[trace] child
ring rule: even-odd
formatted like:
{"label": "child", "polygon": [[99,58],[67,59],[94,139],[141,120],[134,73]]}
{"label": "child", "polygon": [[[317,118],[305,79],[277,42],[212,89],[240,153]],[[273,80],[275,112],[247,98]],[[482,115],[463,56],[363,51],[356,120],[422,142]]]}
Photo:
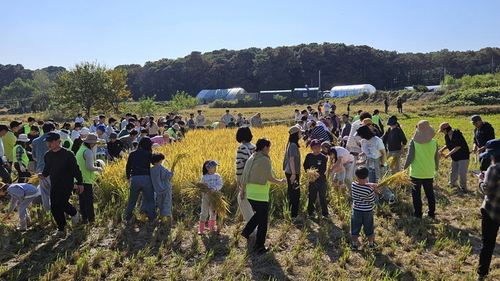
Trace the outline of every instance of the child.
{"label": "child", "polygon": [[315,208],[314,206],[316,199],[319,193],[320,207],[321,205],[322,213],[324,219],[328,219],[329,217],[327,205],[326,194],[327,190],[326,177],[325,175],[327,163],[327,157],[321,153],[321,142],[316,139],[311,141],[310,145],[312,152],[307,154],[303,164],[304,169],[307,170],[311,168],[317,168],[319,176],[314,182],[309,182],[309,194],[308,211],[309,217],[314,218],[314,212]]}
{"label": "child", "polygon": [[[212,160],[206,160],[203,165],[203,175],[200,181],[203,183],[214,192],[218,191],[222,188],[223,184],[222,180],[220,176],[216,171],[216,167],[220,165],[216,161]],[[202,194],[202,202],[198,234],[203,236],[204,232],[205,223],[208,217],[209,219],[209,228],[210,232],[215,232],[216,215],[217,215],[213,209],[212,204],[209,200],[209,197],[207,193]]]}
{"label": "child", "polygon": [[383,142],[380,138],[376,136],[372,129],[373,123],[367,122],[367,124],[362,126],[357,129],[358,136],[362,138],[361,143],[361,148],[362,152],[358,155],[361,157],[366,156],[366,162],[365,166],[369,169],[369,183],[377,183],[381,177],[381,174],[384,172],[386,164],[386,151]]}
{"label": "child", "polygon": [[174,173],[173,170],[170,171],[163,166],[162,166],[165,156],[161,153],[157,152],[152,154],[151,162],[155,166],[150,169],[150,174],[155,193],[156,193],[156,200],[160,211],[161,221],[167,223],[171,215],[172,199],[172,185],[170,181]]}
{"label": "child", "polygon": [[7,221],[17,205],[20,204],[18,208],[20,221],[19,230],[24,231],[27,229],[27,221],[31,220],[26,210],[28,206],[40,193],[38,187],[25,183],[12,184],[10,185],[0,182],[0,196],[5,196],[8,192],[12,197],[10,206],[7,213],[3,219],[3,221]]}
{"label": "child", "polygon": [[373,208],[375,203],[375,192],[378,192],[378,188],[376,184],[366,182],[370,171],[365,167],[358,167],[355,172],[356,182],[352,182],[352,187],[351,189],[353,205],[352,204],[353,211],[351,217],[351,228],[352,248],[356,250],[359,245],[359,235],[362,225],[364,228],[364,233],[368,240],[370,249],[371,248],[375,247],[374,238]]}
{"label": "child", "polygon": [[17,140],[15,145],[12,150],[12,154],[14,158],[14,167],[18,173],[19,177],[18,182],[23,184],[31,175],[27,168],[29,164],[29,158],[26,149],[30,140],[26,134],[20,134]]}
{"label": "child", "polygon": [[348,150],[342,147],[338,146],[333,146],[329,149],[328,154],[330,158],[330,165],[329,172],[332,176],[334,185],[338,185],[342,188],[344,188],[351,183],[354,176],[354,167],[355,169],[354,157]]}

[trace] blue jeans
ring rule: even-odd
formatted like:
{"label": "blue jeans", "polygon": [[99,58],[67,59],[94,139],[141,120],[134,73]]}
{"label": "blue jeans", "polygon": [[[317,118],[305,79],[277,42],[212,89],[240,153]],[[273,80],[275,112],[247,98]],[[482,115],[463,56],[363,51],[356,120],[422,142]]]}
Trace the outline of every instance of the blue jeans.
{"label": "blue jeans", "polygon": [[373,211],[369,211],[365,212],[363,211],[353,210],[351,217],[351,237],[353,238],[357,238],[360,236],[359,234],[361,230],[361,226],[363,226],[365,236],[368,237],[375,237],[374,230]]}
{"label": "blue jeans", "polygon": [[142,202],[140,210],[140,213],[147,213],[148,215],[149,221],[153,221],[156,217],[155,208],[154,194],[154,190],[150,176],[140,175],[142,176],[132,176],[129,189],[130,191],[126,212],[125,220],[129,221],[132,217],[133,210],[137,202],[140,193],[142,190]]}

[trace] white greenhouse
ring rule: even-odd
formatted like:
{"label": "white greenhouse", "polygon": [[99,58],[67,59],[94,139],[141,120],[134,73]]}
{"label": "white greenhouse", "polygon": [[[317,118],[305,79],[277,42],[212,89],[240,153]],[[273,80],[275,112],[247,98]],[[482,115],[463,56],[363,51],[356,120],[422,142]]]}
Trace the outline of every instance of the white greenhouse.
{"label": "white greenhouse", "polygon": [[216,100],[217,99],[230,100],[243,99],[247,93],[243,88],[232,88],[228,89],[218,89],[206,90],[202,90],[197,94],[196,98],[198,98],[200,104],[207,104],[212,102]]}
{"label": "white greenhouse", "polygon": [[352,95],[357,95],[363,92],[373,93],[377,90],[376,89],[373,85],[369,84],[361,84],[357,85],[348,85],[336,86],[331,89],[329,95],[329,97],[346,97]]}

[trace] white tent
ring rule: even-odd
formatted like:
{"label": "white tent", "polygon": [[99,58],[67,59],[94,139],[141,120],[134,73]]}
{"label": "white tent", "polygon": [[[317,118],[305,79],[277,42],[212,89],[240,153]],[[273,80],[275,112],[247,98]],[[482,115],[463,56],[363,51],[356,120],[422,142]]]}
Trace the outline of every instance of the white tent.
{"label": "white tent", "polygon": [[210,103],[216,100],[217,99],[229,100],[233,100],[241,98],[244,98],[247,93],[243,88],[232,88],[228,89],[220,89],[204,90],[200,91],[196,97],[197,98],[198,98],[200,103],[203,104]]}
{"label": "white tent", "polygon": [[357,85],[350,85],[336,86],[331,89],[329,95],[329,97],[346,97],[352,95],[357,95],[363,92],[374,93],[376,90],[376,88],[370,84],[361,84]]}

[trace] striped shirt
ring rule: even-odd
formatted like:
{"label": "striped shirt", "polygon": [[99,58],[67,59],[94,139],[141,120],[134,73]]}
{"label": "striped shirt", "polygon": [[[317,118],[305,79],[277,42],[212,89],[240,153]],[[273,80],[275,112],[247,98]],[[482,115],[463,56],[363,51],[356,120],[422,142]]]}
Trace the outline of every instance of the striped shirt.
{"label": "striped shirt", "polygon": [[309,138],[312,139],[317,139],[321,142],[328,141],[330,141],[330,138],[328,132],[322,126],[318,125],[311,130]]}
{"label": "striped shirt", "polygon": [[352,182],[351,195],[352,195],[353,207],[354,210],[363,211],[365,212],[372,211],[375,203],[374,188],[370,186],[358,184],[357,182]]}
{"label": "striped shirt", "polygon": [[236,173],[237,177],[242,175],[243,173],[244,168],[245,164],[248,159],[255,151],[256,147],[252,144],[248,142],[240,145],[237,150],[236,155]]}
{"label": "striped shirt", "polygon": [[490,218],[497,223],[500,222],[500,163],[496,163],[493,165],[489,166],[485,174],[484,180],[480,181],[480,190],[485,196],[482,204],[481,209],[484,209]]}

